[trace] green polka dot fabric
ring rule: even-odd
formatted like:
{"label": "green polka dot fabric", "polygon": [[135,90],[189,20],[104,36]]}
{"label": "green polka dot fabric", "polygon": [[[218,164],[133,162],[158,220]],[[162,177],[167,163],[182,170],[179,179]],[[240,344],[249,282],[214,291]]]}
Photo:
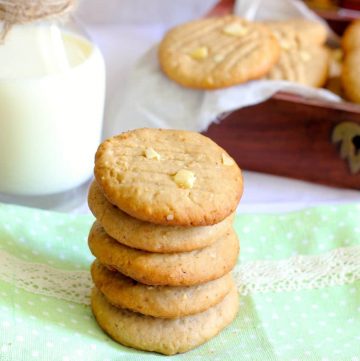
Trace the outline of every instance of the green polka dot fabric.
{"label": "green polka dot fabric", "polygon": [[[188,353],[169,357],[170,359],[196,361],[241,361],[360,361],[360,204],[313,208],[285,214],[244,214],[236,216],[235,227],[241,241],[241,253],[235,274],[240,294],[240,311],[235,321],[219,335],[209,342]],[[163,360],[166,356],[138,351],[113,342],[97,325],[90,310],[88,295],[91,284],[89,266],[93,258],[87,246],[87,234],[93,221],[90,215],[72,215],[0,204],[0,361],[44,360],[61,361],[110,361],[127,360],[142,361]]]}

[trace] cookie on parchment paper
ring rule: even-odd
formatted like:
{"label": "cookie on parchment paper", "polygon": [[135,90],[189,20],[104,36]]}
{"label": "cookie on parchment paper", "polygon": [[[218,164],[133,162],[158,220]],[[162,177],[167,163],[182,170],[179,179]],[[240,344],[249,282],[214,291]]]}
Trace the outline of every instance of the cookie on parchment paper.
{"label": "cookie on parchment paper", "polygon": [[278,62],[270,71],[267,78],[273,80],[283,80],[290,81],[314,87],[320,87],[326,83],[329,66],[329,55],[328,50],[322,45],[314,44],[305,41],[305,35],[301,38],[296,30],[286,22],[268,22],[267,25],[272,30],[274,35],[277,39],[281,48],[281,54]]}
{"label": "cookie on parchment paper", "polygon": [[183,226],[197,226],[212,225],[220,222],[234,212],[243,192],[243,184],[241,171],[235,162],[223,149],[210,139],[196,132],[159,129],[136,129],[105,140],[99,147],[96,153],[94,174],[101,189],[108,201],[135,218],[156,224]]}
{"label": "cookie on parchment paper", "polygon": [[105,298],[98,289],[94,288],[91,297],[91,304],[94,315],[99,325],[108,335],[121,344],[135,348],[148,351],[153,351],[168,355],[185,352],[198,346],[204,343],[216,335],[223,329],[231,323],[236,316],[238,309],[238,296],[236,288],[232,288],[228,295],[219,303],[205,311],[197,314],[175,319],[156,318],[144,315],[112,306]]}
{"label": "cookie on parchment paper", "polygon": [[178,286],[190,286],[218,279],[232,270],[236,263],[239,251],[239,243],[235,231],[231,229],[228,233],[211,245],[202,249],[189,252],[175,253],[153,253],[139,250],[128,247],[121,244],[106,234],[100,223],[95,222],[89,234],[89,247],[94,256],[104,265],[116,270],[141,283],[149,285]]}
{"label": "cookie on parchment paper", "polygon": [[170,30],[165,36],[160,44],[158,52],[160,67],[169,78],[184,86],[199,89],[218,89],[238,84],[264,76],[278,60],[280,50],[278,44],[269,30],[263,24],[251,23],[235,15],[229,15],[222,17],[207,18],[189,22],[178,26]]}
{"label": "cookie on parchment paper", "polygon": [[195,286],[185,287],[152,286],[144,285],[133,280],[125,276],[118,272],[109,270],[98,261],[96,259],[91,267],[92,278],[96,287],[100,290],[111,304],[117,307],[128,309],[132,311],[151,316],[165,318],[176,318],[198,313],[202,312],[220,302],[230,291],[234,284],[233,278],[230,273],[218,279]]}

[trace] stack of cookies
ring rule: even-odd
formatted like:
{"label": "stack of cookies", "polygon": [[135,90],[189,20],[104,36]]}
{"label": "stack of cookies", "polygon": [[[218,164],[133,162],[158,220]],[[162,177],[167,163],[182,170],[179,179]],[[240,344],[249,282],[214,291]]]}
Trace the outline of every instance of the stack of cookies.
{"label": "stack of cookies", "polygon": [[98,149],[95,160],[95,180],[89,191],[89,206],[96,219],[89,235],[89,246],[96,259],[90,270],[95,285],[92,295],[92,310],[101,328],[115,340],[125,345],[144,350],[154,351],[169,355],[187,351],[203,343],[217,334],[235,318],[238,308],[238,297],[231,271],[238,259],[239,243],[232,226],[233,214],[242,194],[242,178],[240,170],[232,158],[221,148],[208,138],[194,132],[153,129],[137,129],[106,140]]}

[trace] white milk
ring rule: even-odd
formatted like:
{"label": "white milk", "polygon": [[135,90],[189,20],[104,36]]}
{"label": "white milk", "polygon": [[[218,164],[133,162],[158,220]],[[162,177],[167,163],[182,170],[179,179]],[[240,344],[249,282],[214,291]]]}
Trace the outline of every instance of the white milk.
{"label": "white milk", "polygon": [[4,44],[0,46],[0,193],[20,195],[46,195],[65,191],[77,187],[88,179],[92,175],[94,154],[100,140],[104,101],[105,71],[103,59],[98,49],[85,38],[68,33],[62,33],[55,25],[47,26],[26,25],[14,27],[7,36]]}

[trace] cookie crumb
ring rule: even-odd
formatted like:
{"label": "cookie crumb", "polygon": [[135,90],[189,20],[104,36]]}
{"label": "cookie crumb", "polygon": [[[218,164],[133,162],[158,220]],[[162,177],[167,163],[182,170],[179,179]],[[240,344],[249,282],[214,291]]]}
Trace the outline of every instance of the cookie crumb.
{"label": "cookie crumb", "polygon": [[195,182],[196,178],[196,177],[193,172],[184,169],[179,171],[175,174],[174,179],[175,183],[180,187],[190,189],[188,188],[192,188]]}
{"label": "cookie crumb", "polygon": [[208,48],[204,46],[202,47],[197,48],[192,51],[191,51],[190,55],[193,59],[200,60],[204,59],[208,57]]}
{"label": "cookie crumb", "polygon": [[148,159],[153,159],[160,160],[161,158],[160,154],[157,152],[152,148],[146,148],[144,152],[144,156]]}
{"label": "cookie crumb", "polygon": [[235,161],[230,157],[224,153],[222,155],[222,163],[227,166],[231,166],[235,164]]}

